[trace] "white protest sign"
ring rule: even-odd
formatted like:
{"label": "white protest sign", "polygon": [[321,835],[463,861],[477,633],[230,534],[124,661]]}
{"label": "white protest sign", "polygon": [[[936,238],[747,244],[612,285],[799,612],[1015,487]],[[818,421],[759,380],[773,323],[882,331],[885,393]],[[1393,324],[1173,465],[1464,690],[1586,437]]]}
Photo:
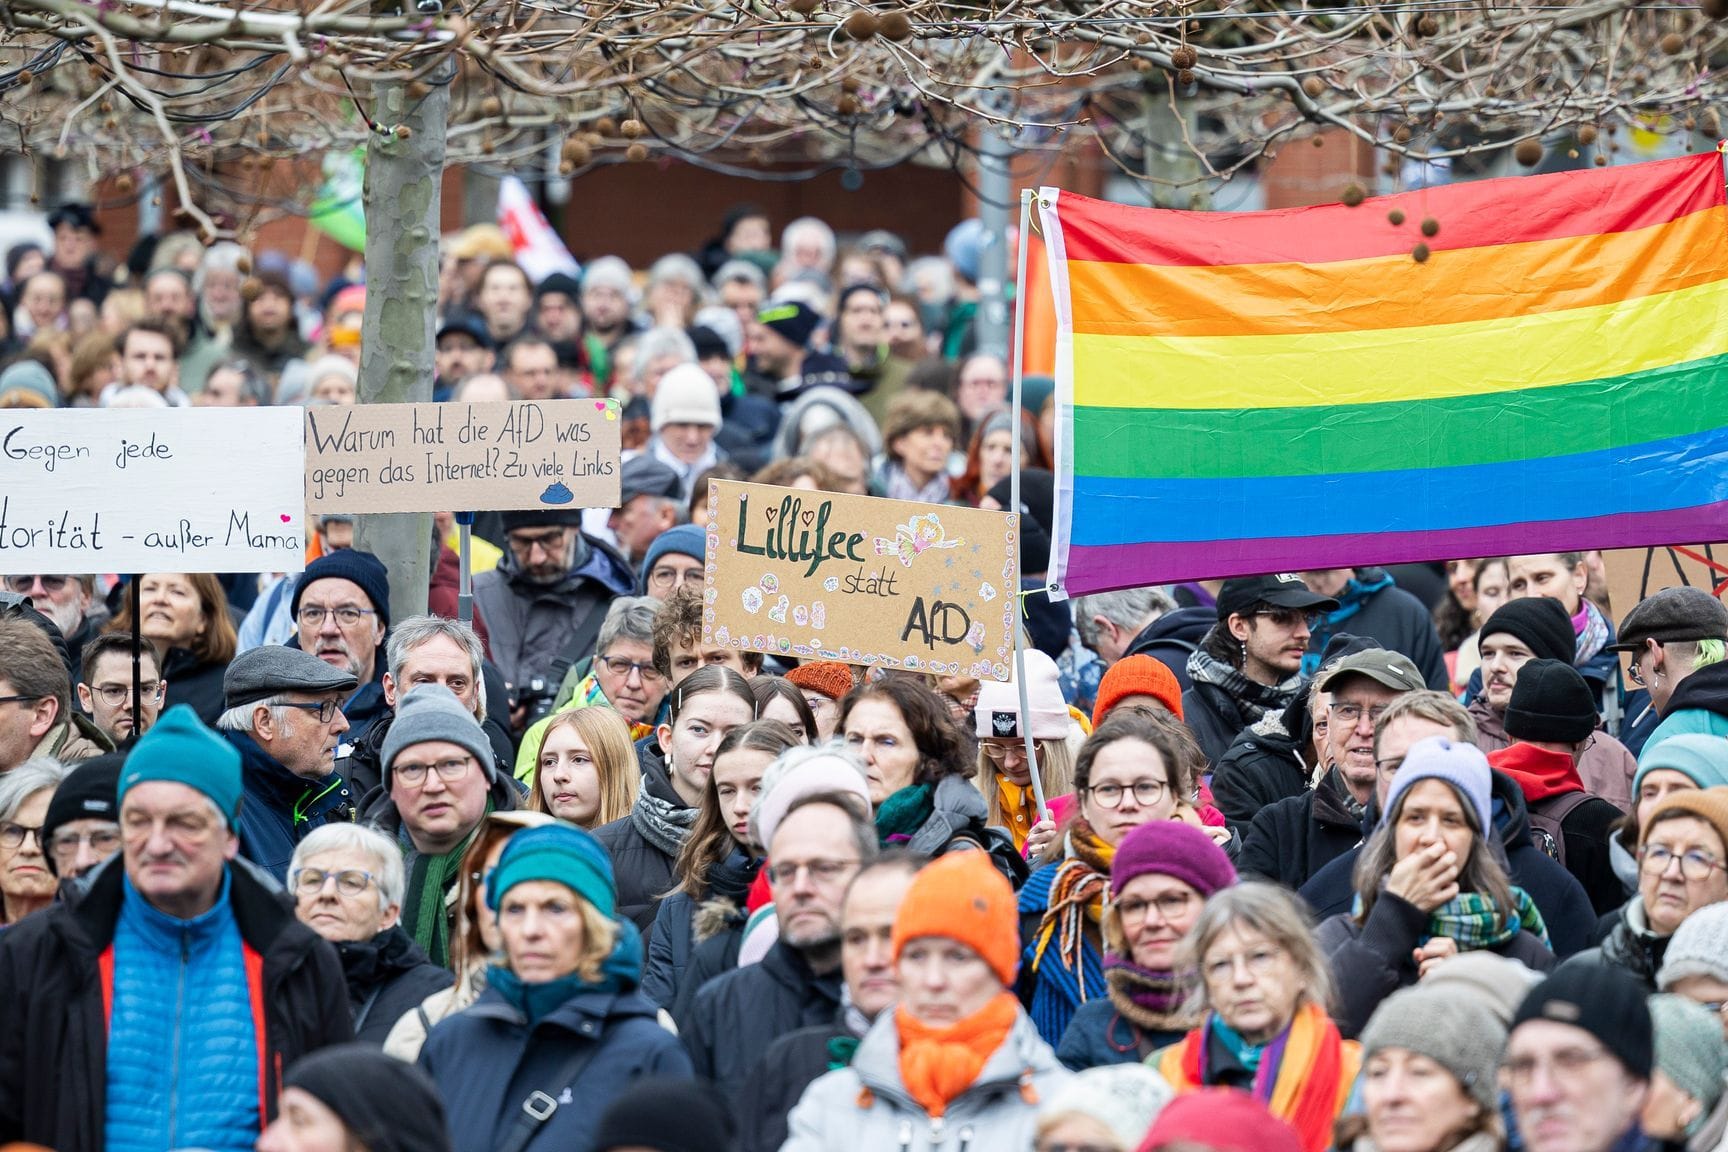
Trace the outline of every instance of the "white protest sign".
{"label": "white protest sign", "polygon": [[0,413],[0,573],[291,572],[303,568],[305,544],[302,408],[238,408],[10,410]]}
{"label": "white protest sign", "polygon": [[620,405],[614,399],[425,403],[306,408],[306,509],[313,514],[533,509],[548,506],[615,507],[620,499]]}

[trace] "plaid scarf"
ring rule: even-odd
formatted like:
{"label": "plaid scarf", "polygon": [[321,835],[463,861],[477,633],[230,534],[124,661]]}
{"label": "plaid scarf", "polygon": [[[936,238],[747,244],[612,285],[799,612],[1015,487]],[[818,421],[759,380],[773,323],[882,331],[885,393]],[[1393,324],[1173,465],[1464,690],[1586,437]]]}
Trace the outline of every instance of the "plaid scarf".
{"label": "plaid scarf", "polygon": [[[1056,957],[1068,970],[1077,974],[1082,971],[1086,921],[1099,925],[1109,886],[1111,865],[1116,849],[1102,841],[1083,818],[1076,818],[1068,835],[1068,855],[1058,866],[1050,887],[1047,907],[1037,932],[1037,944],[1032,961],[1033,971],[1038,969],[1052,941],[1056,942]],[[1087,991],[1083,979],[1079,983],[1080,1003],[1087,1002]]]}
{"label": "plaid scarf", "polygon": [[1250,679],[1238,670],[1212,656],[1202,649],[1198,649],[1189,655],[1187,670],[1192,681],[1214,686],[1226,693],[1236,704],[1246,724],[1252,725],[1270,712],[1282,712],[1292,701],[1304,681],[1300,672],[1273,686],[1264,685]]}
{"label": "plaid scarf", "polygon": [[1454,899],[1431,913],[1427,933],[1422,942],[1441,936],[1453,939],[1461,951],[1491,949],[1512,940],[1522,931],[1528,931],[1548,947],[1550,941],[1543,917],[1531,897],[1521,888],[1513,886],[1511,890],[1516,918],[1507,917],[1485,894],[1463,891]]}

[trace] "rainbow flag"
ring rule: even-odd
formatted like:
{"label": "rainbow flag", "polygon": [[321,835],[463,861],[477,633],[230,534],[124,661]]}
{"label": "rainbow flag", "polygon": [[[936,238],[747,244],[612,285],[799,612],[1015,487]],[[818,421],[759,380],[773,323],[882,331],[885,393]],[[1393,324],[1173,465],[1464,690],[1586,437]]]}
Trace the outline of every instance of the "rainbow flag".
{"label": "rainbow flag", "polygon": [[1258,213],[1203,213],[1123,207],[1043,188],[1038,199],[1057,317],[1058,481],[1050,582],[1070,595],[1154,583],[1278,571],[1728,538],[1728,232],[1721,156],[1709,154],[1623,167],[1486,181],[1344,204]]}

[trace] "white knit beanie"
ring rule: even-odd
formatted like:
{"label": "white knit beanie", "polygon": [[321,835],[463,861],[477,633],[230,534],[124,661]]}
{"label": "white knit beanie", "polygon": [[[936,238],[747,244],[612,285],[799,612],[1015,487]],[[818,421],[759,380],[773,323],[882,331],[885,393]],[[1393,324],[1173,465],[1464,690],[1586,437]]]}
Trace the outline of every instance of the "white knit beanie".
{"label": "white knit beanie", "polygon": [[661,378],[651,402],[651,428],[656,433],[669,424],[703,424],[718,428],[723,423],[717,386],[705,370],[692,362],[673,366]]}

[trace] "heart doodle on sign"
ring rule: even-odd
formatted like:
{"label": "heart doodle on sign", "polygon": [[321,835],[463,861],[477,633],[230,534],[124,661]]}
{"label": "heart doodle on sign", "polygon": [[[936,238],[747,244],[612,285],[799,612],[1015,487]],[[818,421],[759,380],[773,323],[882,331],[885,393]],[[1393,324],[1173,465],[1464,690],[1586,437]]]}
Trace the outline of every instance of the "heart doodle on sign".
{"label": "heart doodle on sign", "polygon": [[809,510],[801,512],[801,518],[804,525],[808,526],[812,523],[814,516],[814,512]]}
{"label": "heart doodle on sign", "polygon": [[290,523],[292,519],[291,515],[287,514],[280,514],[281,523]]}
{"label": "heart doodle on sign", "polygon": [[779,509],[773,505],[765,509],[765,515],[767,520],[771,523],[775,520]]}
{"label": "heart doodle on sign", "polygon": [[602,400],[597,400],[593,402],[597,411],[603,411],[606,409],[607,405],[606,401]]}

